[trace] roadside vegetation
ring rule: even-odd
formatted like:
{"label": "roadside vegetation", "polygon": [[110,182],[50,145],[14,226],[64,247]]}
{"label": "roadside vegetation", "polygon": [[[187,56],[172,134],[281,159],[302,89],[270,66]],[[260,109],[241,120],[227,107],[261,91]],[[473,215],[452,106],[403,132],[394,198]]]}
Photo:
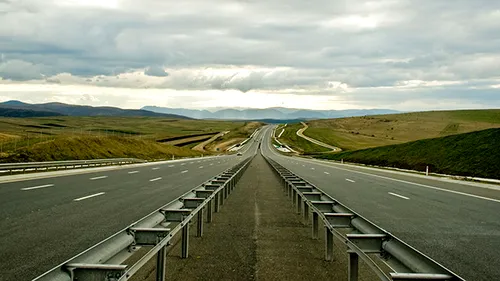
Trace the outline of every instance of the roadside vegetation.
{"label": "roadside vegetation", "polygon": [[397,145],[393,145],[361,150],[344,152],[333,154],[327,154],[316,156],[320,158],[335,160],[340,160],[371,165],[375,165],[423,171],[429,166],[431,172],[455,175],[479,177],[500,179],[500,145],[500,129],[496,128],[474,132],[431,139],[420,140]]}
{"label": "roadside vegetation", "polygon": [[176,146],[158,142],[162,140],[178,137],[197,135],[212,135],[222,131],[235,131],[237,136],[243,137],[250,128],[248,123],[242,122],[172,119],[153,117],[42,117],[38,118],[0,118],[0,162],[42,161],[105,158],[120,157],[134,157],[148,160],[153,159],[169,159],[173,156],[178,157],[200,155],[200,152],[189,149],[197,144],[192,139],[182,147],[182,140],[180,145]]}
{"label": "roadside vegetation", "polygon": [[[316,139],[325,143],[339,147],[345,150],[354,150],[388,145],[397,144],[423,139],[445,136],[464,133],[492,128],[500,128],[500,110],[460,110],[458,111],[445,111],[423,112],[345,118],[322,120],[316,120],[307,122],[309,127],[304,133],[305,135]],[[294,125],[294,129],[299,129],[302,125]],[[301,147],[302,143],[296,145]],[[305,148],[306,151],[310,150]]]}

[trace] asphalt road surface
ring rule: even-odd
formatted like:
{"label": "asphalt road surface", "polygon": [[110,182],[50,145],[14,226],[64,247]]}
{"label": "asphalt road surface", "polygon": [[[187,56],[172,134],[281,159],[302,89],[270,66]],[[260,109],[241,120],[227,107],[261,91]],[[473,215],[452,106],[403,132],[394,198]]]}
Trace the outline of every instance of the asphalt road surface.
{"label": "asphalt road surface", "polygon": [[264,131],[266,141],[262,145],[263,154],[273,159],[282,165],[310,182],[363,216],[416,248],[467,280],[500,280],[500,190],[468,185],[459,181],[446,181],[375,169],[370,169],[316,160],[285,156],[271,149],[271,128],[267,127]]}
{"label": "asphalt road surface", "polygon": [[[30,280],[117,232],[195,187],[238,163],[248,155],[256,153],[258,142],[251,141],[241,149],[243,156],[221,156],[161,162],[157,164],[135,165],[112,169],[87,169],[84,174],[78,171],[70,172],[66,171],[55,177],[46,177],[42,174],[37,179],[8,182],[8,177],[0,177],[0,280]],[[261,134],[256,134],[255,139],[260,138]]]}

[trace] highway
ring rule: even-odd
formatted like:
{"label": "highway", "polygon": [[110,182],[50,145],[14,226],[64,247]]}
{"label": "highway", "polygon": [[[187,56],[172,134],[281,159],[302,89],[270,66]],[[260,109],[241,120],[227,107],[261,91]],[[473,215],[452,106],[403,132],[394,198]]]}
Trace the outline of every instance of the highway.
{"label": "highway", "polygon": [[377,169],[369,169],[353,166],[297,157],[283,156],[271,147],[271,128],[267,126],[264,130],[266,142],[262,144],[262,153],[318,187],[328,194],[386,230],[408,243],[467,280],[500,280],[500,190],[469,185],[458,181],[449,182]]}
{"label": "highway", "polygon": [[[132,165],[110,169],[90,168],[83,171],[61,171],[61,176],[49,177],[41,173],[37,179],[10,181],[9,176],[0,178],[0,280],[30,280],[117,232],[188,191],[238,163],[248,155],[255,154],[257,150],[257,142],[250,141],[242,148],[243,156],[223,156],[169,161],[139,165]],[[253,139],[261,138],[258,132]]]}
{"label": "highway", "polygon": [[[8,177],[0,177],[0,280],[29,280],[52,268],[129,225],[184,193],[234,165],[247,156],[257,152],[258,141],[250,141],[242,149],[244,157],[226,156],[179,160],[128,166],[110,169],[85,169],[84,173],[77,171],[66,171],[55,177],[44,177],[42,172],[40,178],[8,182]],[[414,175],[282,155],[271,147],[272,126],[267,126],[254,136],[254,140],[264,139],[261,145],[262,153],[310,182],[363,216],[390,232],[468,280],[500,280],[500,251],[500,190],[484,188],[457,181],[445,181]]]}

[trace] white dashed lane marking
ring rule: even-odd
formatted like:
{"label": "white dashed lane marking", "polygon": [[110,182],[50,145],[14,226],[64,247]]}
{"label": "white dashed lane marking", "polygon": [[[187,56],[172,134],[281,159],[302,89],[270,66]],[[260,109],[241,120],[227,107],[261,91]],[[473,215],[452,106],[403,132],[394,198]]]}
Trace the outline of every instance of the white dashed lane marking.
{"label": "white dashed lane marking", "polygon": [[401,198],[407,200],[411,199],[409,198],[408,197],[397,194],[396,193],[388,192],[388,194]]}
{"label": "white dashed lane marking", "polygon": [[20,189],[24,191],[37,189],[51,187],[55,185],[53,184],[45,184],[47,185],[43,185],[31,187],[22,188]]}
{"label": "white dashed lane marking", "polygon": [[73,200],[76,201],[80,201],[94,197],[99,196],[105,194],[105,192],[101,192],[99,193],[98,193],[82,197],[75,199]]}

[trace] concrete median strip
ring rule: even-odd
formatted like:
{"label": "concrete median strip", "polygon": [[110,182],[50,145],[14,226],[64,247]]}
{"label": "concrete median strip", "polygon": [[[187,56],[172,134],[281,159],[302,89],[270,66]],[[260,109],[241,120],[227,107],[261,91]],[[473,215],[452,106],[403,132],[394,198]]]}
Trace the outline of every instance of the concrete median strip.
{"label": "concrete median strip", "polygon": [[[347,259],[343,244],[335,243],[335,258],[333,262],[323,261],[324,242],[322,232],[319,239],[310,239],[310,227],[303,221],[301,216],[294,215],[292,206],[283,194],[278,179],[261,156],[257,155],[220,211],[213,219],[212,223],[205,226],[203,238],[191,240],[192,250],[192,257],[187,259],[178,258],[181,250],[180,243],[172,248],[167,259],[168,272],[166,280],[347,280]],[[373,274],[361,263],[360,280],[375,280]],[[152,281],[156,279],[153,273],[145,280]],[[193,226],[192,231],[193,237],[195,230]]]}

